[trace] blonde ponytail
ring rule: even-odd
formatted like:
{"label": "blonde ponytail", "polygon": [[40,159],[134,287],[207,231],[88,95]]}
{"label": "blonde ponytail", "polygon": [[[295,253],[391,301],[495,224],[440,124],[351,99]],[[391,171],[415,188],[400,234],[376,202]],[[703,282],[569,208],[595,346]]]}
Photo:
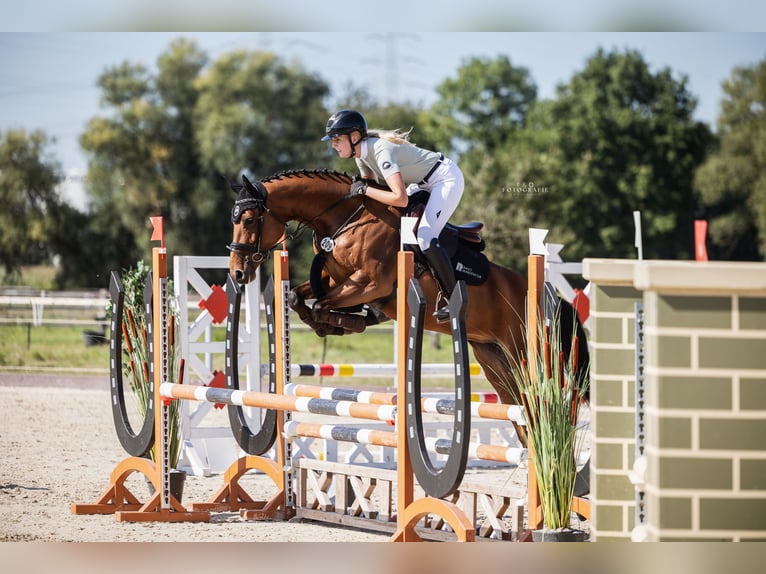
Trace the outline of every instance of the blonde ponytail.
{"label": "blonde ponytail", "polygon": [[373,137],[383,139],[399,145],[404,144],[411,145],[415,145],[413,142],[409,141],[409,137],[414,128],[411,128],[405,132],[399,129],[391,130],[379,130],[381,129],[368,130],[368,137]]}

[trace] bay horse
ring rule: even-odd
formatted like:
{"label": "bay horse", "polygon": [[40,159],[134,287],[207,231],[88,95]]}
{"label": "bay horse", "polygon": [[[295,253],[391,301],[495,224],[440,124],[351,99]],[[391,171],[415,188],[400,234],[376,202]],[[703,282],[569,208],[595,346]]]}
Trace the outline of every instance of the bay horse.
{"label": "bay horse", "polygon": [[[348,174],[325,170],[297,170],[276,174],[253,184],[243,175],[242,183],[228,182],[238,196],[232,212],[233,239],[230,245],[230,274],[240,285],[253,281],[257,268],[283,239],[290,221],[313,230],[316,258],[310,280],[294,288],[289,295],[289,306],[320,336],[362,332],[365,327],[396,316],[396,257],[400,244],[401,209],[385,205],[363,196],[349,196],[349,188],[353,180]],[[486,279],[481,285],[469,285],[466,332],[475,357],[502,403],[516,404],[516,390],[509,376],[513,362],[521,359],[525,352],[525,314],[527,279],[511,269],[490,262]],[[561,312],[561,332],[565,338],[578,328],[580,364],[586,368],[588,353],[585,336],[571,306],[562,301],[570,312]],[[435,309],[440,288],[426,265],[421,271],[419,280],[431,311]],[[449,334],[449,323],[439,324],[428,310],[424,329]],[[311,308],[305,302],[316,299]]]}

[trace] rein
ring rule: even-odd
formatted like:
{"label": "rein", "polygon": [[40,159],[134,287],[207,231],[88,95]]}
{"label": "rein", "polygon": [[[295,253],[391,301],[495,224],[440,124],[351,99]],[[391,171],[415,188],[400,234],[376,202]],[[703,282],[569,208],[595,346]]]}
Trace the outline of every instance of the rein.
{"label": "rein", "polygon": [[[231,242],[226,246],[228,250],[242,258],[245,264],[253,264],[258,265],[264,261],[280,242],[265,250],[261,248],[264,217],[266,213],[284,226],[286,239],[293,239],[297,237],[307,228],[313,228],[312,224],[321,217],[349,199],[356,196],[349,193],[334,202],[306,223],[299,223],[293,233],[288,233],[288,222],[270,209],[266,204],[267,194],[262,197],[256,198],[249,197],[237,200],[232,211],[232,223],[238,223],[243,213],[248,210],[257,209],[259,213],[258,218],[258,235],[254,244],[235,242]],[[345,228],[364,208],[364,200],[359,206],[341,225],[329,239],[334,245],[334,239],[343,232]]]}

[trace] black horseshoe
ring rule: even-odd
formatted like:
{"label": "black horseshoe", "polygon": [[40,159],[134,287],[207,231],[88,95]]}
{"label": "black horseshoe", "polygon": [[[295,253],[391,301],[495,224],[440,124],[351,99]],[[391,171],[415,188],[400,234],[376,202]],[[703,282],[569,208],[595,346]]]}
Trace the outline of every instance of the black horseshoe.
{"label": "black horseshoe", "polygon": [[[110,342],[110,374],[112,410],[116,433],[121,444],[128,453],[139,458],[148,454],[154,443],[154,418],[155,412],[153,375],[150,375],[149,401],[140,431],[135,434],[126,413],[122,371],[123,337],[124,289],[117,271],[111,272],[109,289],[112,307]],[[150,343],[148,360],[153,374],[153,340],[151,335],[152,315],[152,279],[149,273],[144,294],[144,304],[147,310],[147,332]]]}
{"label": "black horseshoe", "polygon": [[448,457],[443,467],[436,469],[426,448],[422,422],[421,399],[421,363],[423,332],[423,323],[426,301],[418,281],[411,278],[407,296],[409,310],[408,343],[406,352],[407,380],[405,408],[407,417],[407,439],[413,471],[418,482],[428,496],[444,498],[455,492],[459,487],[465,472],[471,428],[470,409],[466,408],[470,397],[470,376],[465,326],[467,295],[464,281],[458,281],[449,302],[450,320],[453,344],[455,373],[455,411],[453,417],[452,442]]}
{"label": "black horseshoe", "polygon": [[[229,405],[227,408],[232,432],[238,444],[246,453],[257,456],[266,453],[273,445],[276,439],[276,419],[277,411],[273,409],[268,409],[263,417],[261,427],[255,434],[249,427],[241,406]],[[225,369],[227,388],[231,390],[239,390],[238,345],[239,319],[242,293],[245,287],[236,283],[229,274],[227,281],[226,291],[228,300],[228,312],[226,342],[226,360]],[[272,277],[263,293],[268,325],[268,339],[269,349],[273,349],[275,343],[273,311],[274,301],[274,289]],[[276,381],[274,369],[270,369],[269,376],[269,393],[276,393]]]}

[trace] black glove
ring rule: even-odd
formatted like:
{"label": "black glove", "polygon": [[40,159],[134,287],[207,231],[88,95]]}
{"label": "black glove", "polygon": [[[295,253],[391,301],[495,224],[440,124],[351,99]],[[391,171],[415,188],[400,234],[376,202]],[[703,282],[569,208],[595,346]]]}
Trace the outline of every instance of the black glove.
{"label": "black glove", "polygon": [[356,195],[362,196],[366,194],[367,187],[367,183],[363,180],[359,180],[353,182],[350,187],[350,195],[353,196],[358,196]]}

